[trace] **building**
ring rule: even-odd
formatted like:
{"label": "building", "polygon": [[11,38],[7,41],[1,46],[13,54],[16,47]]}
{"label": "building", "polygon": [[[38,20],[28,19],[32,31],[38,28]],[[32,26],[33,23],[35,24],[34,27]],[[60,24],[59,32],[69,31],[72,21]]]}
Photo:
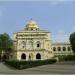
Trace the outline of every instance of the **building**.
{"label": "building", "polygon": [[70,44],[63,43],[59,43],[53,44],[51,38],[51,33],[47,31],[43,30],[41,30],[36,22],[32,20],[29,20],[31,21],[27,21],[29,22],[27,23],[25,28],[23,29],[25,30],[19,31],[14,33],[13,37],[14,45],[14,49],[12,53],[11,58],[15,59],[16,60],[41,60],[50,59],[54,57],[54,55],[60,55],[67,54],[65,55],[73,53],[72,52],[72,48],[71,50]]}
{"label": "building", "polygon": [[52,49],[55,56],[62,55],[69,55],[73,54],[73,52],[71,48],[71,45],[68,43],[53,43],[52,45]]}

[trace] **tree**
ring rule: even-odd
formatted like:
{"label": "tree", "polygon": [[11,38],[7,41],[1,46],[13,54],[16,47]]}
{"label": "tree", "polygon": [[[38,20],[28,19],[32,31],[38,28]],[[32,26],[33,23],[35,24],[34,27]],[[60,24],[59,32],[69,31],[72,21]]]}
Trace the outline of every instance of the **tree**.
{"label": "tree", "polygon": [[0,34],[0,51],[1,55],[3,50],[5,53],[12,51],[10,50],[12,50],[13,42],[9,35],[6,33],[2,34]]}
{"label": "tree", "polygon": [[75,53],[75,33],[74,31],[71,35],[70,33],[70,39],[69,37],[70,43],[72,47],[73,52]]}

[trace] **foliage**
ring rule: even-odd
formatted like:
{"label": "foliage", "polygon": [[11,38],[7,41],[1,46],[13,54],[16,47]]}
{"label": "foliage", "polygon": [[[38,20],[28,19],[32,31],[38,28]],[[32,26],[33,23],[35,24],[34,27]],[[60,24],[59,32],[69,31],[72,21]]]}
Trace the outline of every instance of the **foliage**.
{"label": "foliage", "polygon": [[9,35],[5,33],[4,34],[0,34],[0,51],[5,50],[5,51],[9,50],[12,46],[12,44],[13,44],[11,39]]}
{"label": "foliage", "polygon": [[59,61],[75,61],[75,54],[71,55],[59,55],[58,57]]}
{"label": "foliage", "polygon": [[50,59],[46,60],[42,60],[32,61],[5,61],[5,65],[6,64],[17,69],[24,69],[33,67],[38,66],[49,64],[55,63],[57,60],[55,59]]}
{"label": "foliage", "polygon": [[70,33],[70,38],[69,38],[72,48],[72,49],[75,54],[75,33],[74,31],[71,35]]}
{"label": "foliage", "polygon": [[13,42],[10,37],[7,33],[3,33],[5,34],[0,34],[0,60],[3,61],[9,58],[8,57],[8,56],[13,47]]}

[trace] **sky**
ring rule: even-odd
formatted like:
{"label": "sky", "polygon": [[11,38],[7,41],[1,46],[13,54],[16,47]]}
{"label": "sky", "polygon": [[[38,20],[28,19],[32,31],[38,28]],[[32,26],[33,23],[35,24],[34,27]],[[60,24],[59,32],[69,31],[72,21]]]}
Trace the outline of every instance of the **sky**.
{"label": "sky", "polygon": [[41,0],[33,1],[35,0],[31,1],[33,0],[26,1],[28,0],[23,1],[25,0],[19,1],[21,0],[13,1],[15,0],[11,1],[6,1],[2,0],[4,1],[0,1],[0,34],[5,33],[5,32],[9,34],[12,38],[13,37],[13,33],[17,31],[22,30],[24,29],[26,24],[31,18],[36,21],[39,25],[40,28],[45,30],[49,30],[47,31],[51,32],[52,43],[53,42],[69,42],[69,38],[70,34],[74,32],[75,30],[75,1],[70,0],[72,1],[67,0],[69,1],[61,0]]}

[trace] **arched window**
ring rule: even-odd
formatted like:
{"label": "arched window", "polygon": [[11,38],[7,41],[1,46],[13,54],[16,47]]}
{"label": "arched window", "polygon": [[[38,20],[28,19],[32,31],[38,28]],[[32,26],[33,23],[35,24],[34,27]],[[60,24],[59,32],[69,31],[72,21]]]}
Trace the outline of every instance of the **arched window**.
{"label": "arched window", "polygon": [[33,42],[31,40],[29,43],[29,49],[32,49],[33,47]]}
{"label": "arched window", "polygon": [[40,40],[39,42],[38,40],[36,44],[39,49],[41,46]]}
{"label": "arched window", "polygon": [[22,43],[22,48],[26,48],[26,43],[27,42],[23,41],[22,41],[21,45]]}
{"label": "arched window", "polygon": [[63,47],[63,51],[66,51],[66,47]]}
{"label": "arched window", "polygon": [[56,47],[53,47],[53,51],[56,51]]}
{"label": "arched window", "polygon": [[58,47],[58,51],[61,51],[61,47]]}
{"label": "arched window", "polygon": [[40,53],[37,53],[36,55],[36,59],[41,59],[41,57]]}
{"label": "arched window", "polygon": [[69,47],[67,47],[67,50],[70,51],[72,49]]}
{"label": "arched window", "polygon": [[21,59],[26,59],[26,55],[24,53],[21,55]]}

